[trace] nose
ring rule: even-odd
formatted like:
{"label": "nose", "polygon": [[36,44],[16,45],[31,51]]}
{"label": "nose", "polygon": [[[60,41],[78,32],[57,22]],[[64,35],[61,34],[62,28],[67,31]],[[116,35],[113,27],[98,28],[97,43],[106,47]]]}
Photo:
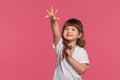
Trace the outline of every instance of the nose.
{"label": "nose", "polygon": [[71,33],[71,32],[70,28],[67,32],[70,33]]}

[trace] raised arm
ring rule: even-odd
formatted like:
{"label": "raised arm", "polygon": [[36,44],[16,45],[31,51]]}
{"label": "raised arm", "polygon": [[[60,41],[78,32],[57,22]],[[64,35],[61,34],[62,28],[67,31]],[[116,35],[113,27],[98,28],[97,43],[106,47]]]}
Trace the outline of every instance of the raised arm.
{"label": "raised arm", "polygon": [[58,17],[57,19],[56,13],[57,15],[57,10],[54,11],[53,8],[52,6],[50,11],[47,10],[47,16],[44,18],[49,18],[50,19],[51,27],[53,34],[53,42],[55,46],[55,48],[61,36],[59,29],[58,22],[56,22],[60,19]]}

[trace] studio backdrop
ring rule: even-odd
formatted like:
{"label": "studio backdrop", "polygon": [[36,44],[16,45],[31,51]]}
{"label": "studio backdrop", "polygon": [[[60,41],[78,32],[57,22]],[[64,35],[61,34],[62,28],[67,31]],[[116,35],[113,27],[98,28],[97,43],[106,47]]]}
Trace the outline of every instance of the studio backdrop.
{"label": "studio backdrop", "polygon": [[54,49],[52,47],[52,34],[49,20],[44,18],[47,14],[46,10],[48,9],[48,11],[52,5],[55,9],[58,9],[58,14],[57,16],[61,19],[57,22],[59,23],[60,31],[62,30],[62,27],[65,21],[70,18],[77,18],[81,20],[84,26],[85,37],[86,43],[86,50],[87,50],[90,61],[90,65],[85,74],[83,74],[83,80],[120,80],[120,57],[120,35],[119,37],[120,31],[120,1],[118,0],[0,0],[0,80],[52,80],[53,75],[55,66],[56,66],[56,57]]}

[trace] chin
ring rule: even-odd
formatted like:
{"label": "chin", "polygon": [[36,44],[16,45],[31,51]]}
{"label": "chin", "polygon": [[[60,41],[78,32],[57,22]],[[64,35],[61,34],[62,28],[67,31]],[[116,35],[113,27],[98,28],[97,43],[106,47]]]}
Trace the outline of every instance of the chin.
{"label": "chin", "polygon": [[68,38],[70,39],[66,38],[67,41],[73,41],[75,40]]}

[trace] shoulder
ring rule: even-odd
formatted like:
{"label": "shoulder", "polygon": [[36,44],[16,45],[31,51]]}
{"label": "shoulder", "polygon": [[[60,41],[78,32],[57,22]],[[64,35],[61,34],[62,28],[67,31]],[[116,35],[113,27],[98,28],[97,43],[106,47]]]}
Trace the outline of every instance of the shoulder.
{"label": "shoulder", "polygon": [[75,55],[77,60],[81,63],[85,63],[89,64],[89,60],[88,55],[86,49],[78,46],[75,48]]}
{"label": "shoulder", "polygon": [[75,48],[75,52],[74,53],[78,56],[87,56],[88,55],[86,49],[78,46]]}
{"label": "shoulder", "polygon": [[63,48],[63,44],[62,41],[63,41],[62,37],[61,37],[58,42],[56,46],[55,46],[53,42],[53,47],[54,49],[58,49],[59,50],[62,46]]}
{"label": "shoulder", "polygon": [[81,52],[87,53],[85,52],[87,52],[86,49],[79,46],[76,46],[75,50],[76,48],[76,51]]}

